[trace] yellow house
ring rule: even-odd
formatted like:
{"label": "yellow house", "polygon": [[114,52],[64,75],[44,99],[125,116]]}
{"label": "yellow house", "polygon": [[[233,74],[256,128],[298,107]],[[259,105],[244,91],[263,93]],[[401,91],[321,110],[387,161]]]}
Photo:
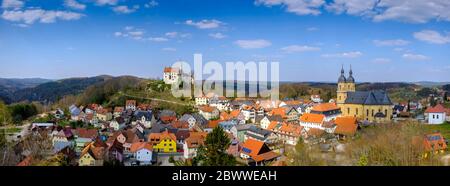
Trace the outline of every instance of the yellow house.
{"label": "yellow house", "polygon": [[176,141],[176,137],[173,133],[169,133],[167,130],[161,133],[151,133],[148,138],[148,141],[152,143],[153,145],[153,150],[157,152],[162,152],[166,153],[177,152],[177,148],[176,145],[177,145]]}
{"label": "yellow house", "polygon": [[81,166],[103,166],[103,158],[104,148],[102,147],[94,147],[93,144],[95,142],[92,142],[84,148],[82,152],[78,161],[78,165]]}
{"label": "yellow house", "polygon": [[350,70],[348,79],[344,75],[344,69],[341,70],[341,75],[338,80],[337,95],[336,104],[341,108],[342,116],[352,116],[358,118],[358,120],[374,122],[386,122],[391,120],[393,113],[392,109],[393,105],[386,91],[379,90],[369,91],[356,91],[356,87],[355,80],[353,77],[353,73],[351,69]]}

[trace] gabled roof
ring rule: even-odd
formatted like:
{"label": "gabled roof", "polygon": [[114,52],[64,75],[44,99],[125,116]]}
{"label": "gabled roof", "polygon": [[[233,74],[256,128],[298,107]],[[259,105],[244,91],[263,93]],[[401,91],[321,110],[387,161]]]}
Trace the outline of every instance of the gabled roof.
{"label": "gabled roof", "polygon": [[191,132],[189,135],[189,136],[185,141],[189,149],[190,148],[197,148],[202,145],[204,145],[204,142],[206,138],[207,134],[206,132]]}
{"label": "gabled roof", "polygon": [[337,117],[335,121],[334,122],[336,125],[335,133],[345,135],[354,135],[356,132],[358,126],[356,117],[348,116],[346,117]]}
{"label": "gabled roof", "polygon": [[313,123],[322,123],[324,121],[325,117],[323,114],[316,114],[310,113],[306,113],[302,115],[299,120],[302,122]]}
{"label": "gabled roof", "polygon": [[170,139],[176,141],[177,139],[175,135],[175,134],[167,132],[169,131],[167,130],[161,133],[151,133],[148,138],[148,140],[153,139],[161,139],[159,140]]}
{"label": "gabled roof", "polygon": [[435,133],[431,134],[425,135],[424,142],[425,149],[428,151],[437,150],[443,150],[447,149],[447,145],[444,138],[441,133]]}
{"label": "gabled roof", "polygon": [[341,109],[334,103],[322,103],[317,105],[312,108],[312,111],[323,112],[335,110]]}
{"label": "gabled roof", "polygon": [[126,105],[129,106],[136,106],[136,100],[126,100]]}
{"label": "gabled roof", "polygon": [[134,153],[142,149],[146,149],[150,151],[154,150],[153,149],[153,147],[151,143],[145,142],[135,142],[137,143],[133,143],[130,148],[130,152]]}
{"label": "gabled roof", "polygon": [[211,113],[216,110],[218,110],[214,107],[208,106],[201,106],[203,107],[199,107],[199,111],[200,110],[204,112]]}
{"label": "gabled roof", "polygon": [[92,142],[84,148],[81,153],[80,157],[81,157],[88,153],[88,154],[96,160],[100,160],[103,159],[104,152],[104,148],[102,147],[95,147],[93,146],[94,142]]}
{"label": "gabled roof", "polygon": [[240,151],[242,152],[249,155],[250,156],[257,156],[263,147],[264,146],[264,142],[252,139],[247,139],[242,146],[243,146],[242,150]]}
{"label": "gabled roof", "polygon": [[288,110],[287,108],[281,107],[279,108],[275,108],[270,111],[269,114],[272,116],[278,115],[282,117],[283,119],[286,115],[286,110]]}
{"label": "gabled roof", "polygon": [[95,129],[89,129],[81,128],[77,128],[76,130],[75,128],[75,133],[78,137],[79,138],[86,138],[95,139],[98,135],[98,131]]}
{"label": "gabled roof", "polygon": [[387,92],[378,90],[379,91],[361,91],[349,92],[347,93],[347,97],[345,101],[346,104],[353,104],[374,105],[392,105],[392,103],[389,97]]}
{"label": "gabled roof", "polygon": [[445,113],[446,111],[446,109],[440,104],[439,104],[434,107],[430,107],[426,109],[425,113]]}
{"label": "gabled roof", "polygon": [[279,130],[281,132],[295,136],[297,136],[297,137],[301,135],[301,132],[303,128],[302,126],[294,124],[289,124],[285,123],[284,125],[283,123]]}
{"label": "gabled roof", "polygon": [[180,72],[179,68],[165,67],[164,69],[164,73],[169,73],[173,72],[176,73],[180,73]]}

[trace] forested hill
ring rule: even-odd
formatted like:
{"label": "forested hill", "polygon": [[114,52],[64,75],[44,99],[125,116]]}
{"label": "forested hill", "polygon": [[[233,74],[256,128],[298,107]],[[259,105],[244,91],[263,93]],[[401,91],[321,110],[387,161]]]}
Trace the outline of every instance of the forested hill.
{"label": "forested hill", "polygon": [[110,76],[96,76],[98,77],[80,78],[74,78],[66,79],[44,83],[34,87],[15,90],[5,89],[6,91],[1,92],[1,97],[4,101],[8,103],[24,101],[53,102],[61,98],[66,95],[77,94],[81,93],[88,87],[108,80],[114,78]]}

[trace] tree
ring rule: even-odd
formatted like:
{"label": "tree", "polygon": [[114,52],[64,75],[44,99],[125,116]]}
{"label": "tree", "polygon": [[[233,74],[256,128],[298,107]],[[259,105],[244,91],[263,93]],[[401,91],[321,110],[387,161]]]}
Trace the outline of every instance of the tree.
{"label": "tree", "polygon": [[443,101],[446,102],[447,100],[448,94],[447,90],[445,93],[444,91]]}
{"label": "tree", "polygon": [[1,101],[0,102],[0,125],[2,125],[6,124],[11,121],[11,116],[9,111],[5,104]]}
{"label": "tree", "polygon": [[205,141],[205,145],[198,148],[197,155],[193,160],[193,165],[210,166],[232,166],[236,165],[236,159],[231,155],[227,154],[227,150],[231,143],[231,141],[228,136],[221,127],[217,126],[212,132],[208,134]]}

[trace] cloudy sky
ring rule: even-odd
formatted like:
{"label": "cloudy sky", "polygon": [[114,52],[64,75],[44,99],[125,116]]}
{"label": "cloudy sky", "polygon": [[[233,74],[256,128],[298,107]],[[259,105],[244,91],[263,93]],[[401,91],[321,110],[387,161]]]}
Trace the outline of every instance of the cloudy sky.
{"label": "cloudy sky", "polygon": [[450,81],[450,1],[446,0],[212,0],[38,0],[1,0],[0,29],[0,77],[13,78],[38,77],[55,79],[71,77],[92,76],[101,74],[120,75],[133,75],[143,77],[162,77],[161,69],[180,59],[192,63],[194,53],[202,53],[204,61],[212,60],[222,63],[230,61],[280,61],[280,79],[286,81],[336,81],[341,65],[352,65],[357,81]]}

